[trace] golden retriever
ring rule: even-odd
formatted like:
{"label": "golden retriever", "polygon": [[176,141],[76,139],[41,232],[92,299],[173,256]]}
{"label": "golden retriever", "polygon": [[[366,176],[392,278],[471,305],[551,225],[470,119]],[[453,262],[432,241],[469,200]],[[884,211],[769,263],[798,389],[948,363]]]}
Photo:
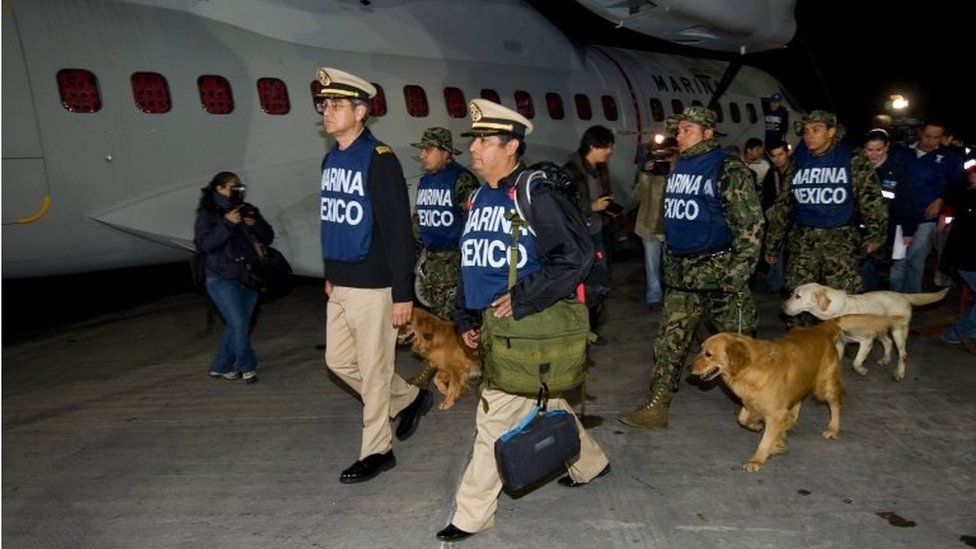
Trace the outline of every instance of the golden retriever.
{"label": "golden retriever", "polygon": [[[906,375],[907,357],[906,343],[912,312],[912,307],[934,303],[944,298],[949,288],[938,292],[919,294],[906,294],[888,291],[877,291],[856,295],[814,283],[797,286],[782,305],[783,312],[791,317],[806,311],[822,320],[826,320],[849,314],[865,314],[902,317],[903,321],[891,327],[891,334],[899,353],[898,365],[893,375],[895,381],[902,381]],[[860,346],[852,367],[857,374],[865,375],[868,371],[862,366],[871,348],[872,340],[858,340]],[[882,339],[885,349],[884,357],[878,361],[878,365],[886,365],[890,359],[890,343]]]}
{"label": "golden retriever", "polygon": [[770,456],[785,451],[786,434],[796,424],[802,401],[811,391],[817,399],[828,404],[831,419],[821,435],[828,439],[835,439],[839,433],[841,405],[844,390],[840,374],[839,354],[836,346],[843,337],[862,337],[884,330],[901,321],[900,317],[880,317],[868,315],[851,315],[809,327],[795,327],[782,337],[772,341],[760,340],[736,333],[720,333],[707,338],[691,367],[691,373],[707,381],[719,376],[743,403],[737,417],[739,424],[753,431],[765,430],[757,449],[743,466],[748,471],[758,471]]}
{"label": "golden retriever", "polygon": [[438,370],[432,381],[445,399],[437,406],[443,410],[451,408],[459,397],[467,391],[470,380],[481,375],[481,360],[477,350],[472,349],[465,345],[457,333],[453,322],[442,320],[421,308],[414,306],[410,323],[399,330],[398,341],[403,344],[410,343],[413,351]]}

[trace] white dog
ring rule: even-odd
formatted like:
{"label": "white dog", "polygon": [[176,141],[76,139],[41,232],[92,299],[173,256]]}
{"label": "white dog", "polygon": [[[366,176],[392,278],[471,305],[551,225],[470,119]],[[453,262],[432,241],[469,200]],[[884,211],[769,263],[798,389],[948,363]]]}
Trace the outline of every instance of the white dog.
{"label": "white dog", "polygon": [[[905,376],[907,361],[906,341],[912,312],[912,307],[934,303],[944,298],[948,292],[948,288],[938,292],[919,294],[906,294],[888,291],[876,291],[858,295],[854,295],[815,283],[809,283],[798,286],[783,304],[782,308],[785,314],[793,316],[807,311],[821,320],[826,320],[849,314],[866,314],[902,317],[903,321],[892,327],[891,334],[899,353],[898,365],[893,376],[896,381],[901,381]],[[853,368],[858,374],[865,375],[868,371],[862,366],[873,345],[873,338],[865,339],[852,339],[859,344],[859,349],[853,363]],[[885,348],[884,357],[878,361],[879,365],[887,364],[890,359],[890,343],[885,333],[878,336]]]}

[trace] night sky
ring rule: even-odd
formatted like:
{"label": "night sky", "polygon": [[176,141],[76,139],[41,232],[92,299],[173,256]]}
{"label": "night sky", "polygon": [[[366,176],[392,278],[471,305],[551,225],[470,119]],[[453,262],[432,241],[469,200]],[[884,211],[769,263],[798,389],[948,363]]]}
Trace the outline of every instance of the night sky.
{"label": "night sky", "polygon": [[[841,123],[847,126],[852,144],[871,127],[872,116],[881,113],[888,94],[901,93],[909,98],[914,116],[941,119],[952,132],[963,136],[969,144],[976,142],[976,38],[976,3],[939,0],[907,3],[799,0],[796,12],[798,28],[793,40],[782,50],[746,55],[745,63],[765,70],[779,79],[807,110],[823,108],[837,112]],[[732,54],[690,49],[640,35],[626,29],[616,29],[575,2],[548,2],[544,0],[530,0],[531,4],[548,17],[574,41],[731,60]],[[851,5],[858,7],[857,15],[850,12]]]}

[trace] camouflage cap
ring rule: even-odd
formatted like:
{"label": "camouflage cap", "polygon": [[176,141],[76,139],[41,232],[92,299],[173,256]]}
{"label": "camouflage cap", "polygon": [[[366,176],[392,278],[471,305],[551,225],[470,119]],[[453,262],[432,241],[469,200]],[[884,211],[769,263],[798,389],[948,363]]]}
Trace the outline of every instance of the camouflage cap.
{"label": "camouflage cap", "polygon": [[825,124],[829,127],[837,127],[837,119],[835,114],[824,110],[815,110],[808,113],[800,120],[794,123],[794,129],[798,135],[802,135],[804,125],[808,123],[815,123],[819,122]]}
{"label": "camouflage cap", "polygon": [[410,144],[414,147],[422,149],[431,147],[435,147],[450,152],[455,155],[460,155],[463,151],[453,148],[453,141],[451,132],[448,129],[440,127],[432,127],[424,130],[420,142]]}
{"label": "camouflage cap", "polygon": [[666,121],[666,126],[669,131],[676,131],[678,124],[682,121],[688,121],[700,125],[706,129],[715,129],[717,118],[716,112],[701,106],[692,106],[685,108],[681,114],[668,117]]}

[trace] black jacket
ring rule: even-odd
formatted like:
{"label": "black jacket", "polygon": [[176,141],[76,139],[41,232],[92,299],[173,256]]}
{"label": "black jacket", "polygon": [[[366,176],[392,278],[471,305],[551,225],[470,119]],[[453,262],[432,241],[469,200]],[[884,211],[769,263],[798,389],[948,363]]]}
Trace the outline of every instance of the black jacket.
{"label": "black jacket", "polygon": [[257,223],[252,227],[248,227],[243,220],[235,225],[223,218],[232,207],[229,201],[223,196],[209,192],[202,200],[197,212],[194,228],[194,243],[198,251],[204,253],[204,272],[208,278],[235,279],[239,277],[240,265],[235,260],[243,257],[246,262],[251,263],[256,262],[257,256],[251,238],[262,244],[269,245],[273,241],[274,232],[255,206],[245,203],[241,208],[242,216],[253,216]]}
{"label": "black jacket", "polygon": [[913,236],[917,229],[918,222],[914,204],[914,196],[911,177],[907,169],[889,156],[883,164],[875,168],[878,177],[882,184],[887,180],[892,180],[898,182],[894,190],[895,194],[894,199],[884,198],[888,206],[889,218],[889,231],[888,238],[889,244],[893,239],[897,225],[902,225],[903,236]]}
{"label": "black jacket", "polygon": [[[535,233],[535,244],[541,268],[531,274],[520,278],[511,292],[514,318],[518,319],[542,310],[562,299],[572,296],[577,286],[591,269],[594,259],[594,249],[576,206],[561,194],[541,183],[531,191],[532,227]],[[461,281],[458,292],[457,311],[455,315],[457,330],[462,333],[480,326],[482,311],[467,309],[464,305],[464,289]],[[525,168],[521,163],[513,173],[501,180],[502,185],[512,186]]]}

